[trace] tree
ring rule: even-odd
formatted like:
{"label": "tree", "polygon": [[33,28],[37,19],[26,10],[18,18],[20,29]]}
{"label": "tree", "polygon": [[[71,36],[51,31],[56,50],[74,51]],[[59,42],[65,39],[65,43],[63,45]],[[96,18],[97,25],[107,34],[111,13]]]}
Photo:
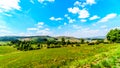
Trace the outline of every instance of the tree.
{"label": "tree", "polygon": [[83,43],[84,45],[85,40],[84,39],[80,39],[82,45]]}
{"label": "tree", "polygon": [[71,43],[70,40],[67,40],[66,44],[69,45]]}
{"label": "tree", "polygon": [[120,44],[120,29],[116,29],[118,28],[114,29],[113,29],[108,32],[107,36],[107,40],[109,40],[111,42],[119,42]]}
{"label": "tree", "polygon": [[65,38],[61,38],[62,45],[65,45]]}

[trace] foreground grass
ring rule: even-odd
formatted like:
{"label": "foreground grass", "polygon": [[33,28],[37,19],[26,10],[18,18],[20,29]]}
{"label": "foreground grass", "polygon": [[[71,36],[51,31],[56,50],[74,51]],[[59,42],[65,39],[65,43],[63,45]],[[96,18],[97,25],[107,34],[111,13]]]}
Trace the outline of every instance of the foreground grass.
{"label": "foreground grass", "polygon": [[[29,51],[17,51],[13,49],[15,48],[9,48],[12,50],[10,53],[9,49],[5,49],[8,47],[0,47],[0,49],[4,49],[3,50],[3,53],[2,50],[0,50],[0,55],[3,55],[1,56],[0,57],[0,68],[55,68],[59,67],[64,68],[68,68],[72,67],[70,68],[87,67],[96,68],[109,66],[113,67],[112,66],[116,67],[114,66],[120,66],[117,63],[115,64],[112,63],[118,62],[120,62],[116,60],[119,59],[120,55],[120,44],[102,44],[98,45],[90,46],[86,45],[78,47],[73,47],[57,48],[45,49]],[[7,51],[7,53],[4,52]]]}

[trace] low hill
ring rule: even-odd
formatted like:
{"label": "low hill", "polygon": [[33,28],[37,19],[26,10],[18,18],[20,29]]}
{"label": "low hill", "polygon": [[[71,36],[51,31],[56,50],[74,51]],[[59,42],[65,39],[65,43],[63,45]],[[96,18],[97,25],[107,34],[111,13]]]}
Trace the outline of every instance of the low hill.
{"label": "low hill", "polygon": [[58,36],[60,37],[56,37],[58,41],[61,41],[62,38],[65,38],[65,41],[70,40],[68,41],[75,42],[80,42],[79,38],[72,37],[64,36]]}
{"label": "low hill", "polygon": [[[80,40],[80,38],[71,37],[65,36],[52,37],[50,36],[2,36],[4,37],[0,37],[0,41],[7,41],[20,40],[25,41],[23,40],[28,41],[36,41],[41,42],[47,40],[52,40],[61,41],[61,38],[65,38],[65,41],[70,40],[72,42],[79,42]],[[96,37],[86,38],[83,38],[87,40],[90,39],[104,39],[106,37],[100,36]]]}

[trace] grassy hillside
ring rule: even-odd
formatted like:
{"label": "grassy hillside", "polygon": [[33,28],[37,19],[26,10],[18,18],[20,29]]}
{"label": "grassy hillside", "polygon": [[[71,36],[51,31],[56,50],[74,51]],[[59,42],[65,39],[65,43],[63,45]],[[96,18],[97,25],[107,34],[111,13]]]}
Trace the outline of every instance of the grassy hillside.
{"label": "grassy hillside", "polygon": [[72,37],[62,36],[58,36],[60,37],[55,37],[59,40],[57,41],[61,41],[61,38],[65,38],[65,41],[70,40],[68,41],[75,42],[80,42],[79,38]]}
{"label": "grassy hillside", "polygon": [[17,49],[10,46],[0,46],[0,55],[8,54],[14,52],[12,53],[19,51]]}
{"label": "grassy hillside", "polygon": [[90,46],[86,45],[82,45],[79,47],[69,47],[61,48],[45,49],[29,51],[18,51],[15,49],[11,47],[7,46],[1,46],[0,49],[0,68],[55,68],[59,67],[64,68],[73,67],[71,68],[86,67],[93,67],[91,68],[101,67],[112,66],[116,67],[120,65],[118,64],[120,61],[117,59],[120,59],[120,44],[100,44],[98,45]]}

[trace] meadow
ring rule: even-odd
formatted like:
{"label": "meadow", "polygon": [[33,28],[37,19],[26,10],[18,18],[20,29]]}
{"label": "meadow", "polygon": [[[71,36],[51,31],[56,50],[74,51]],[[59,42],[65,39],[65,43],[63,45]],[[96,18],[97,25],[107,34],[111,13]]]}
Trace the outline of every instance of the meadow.
{"label": "meadow", "polygon": [[81,44],[81,46],[75,47],[67,47],[57,48],[43,49],[37,50],[25,51],[21,51],[17,50],[11,46],[0,46],[0,68],[101,68],[105,67],[110,68],[119,68],[120,64],[120,44],[105,44],[93,45],[89,45]]}

